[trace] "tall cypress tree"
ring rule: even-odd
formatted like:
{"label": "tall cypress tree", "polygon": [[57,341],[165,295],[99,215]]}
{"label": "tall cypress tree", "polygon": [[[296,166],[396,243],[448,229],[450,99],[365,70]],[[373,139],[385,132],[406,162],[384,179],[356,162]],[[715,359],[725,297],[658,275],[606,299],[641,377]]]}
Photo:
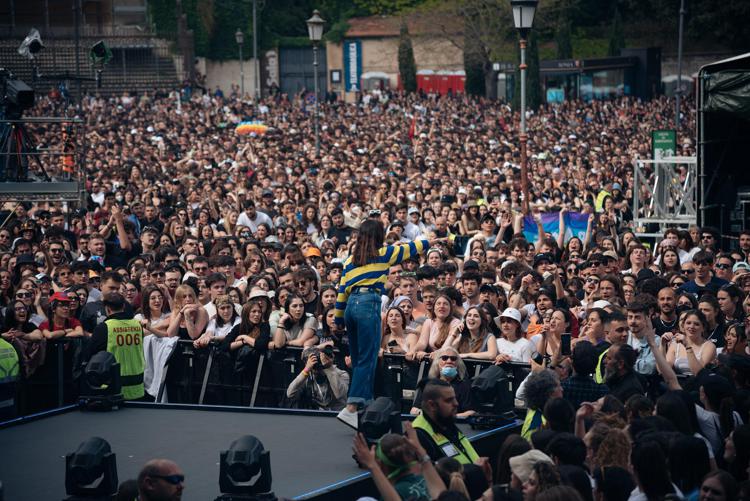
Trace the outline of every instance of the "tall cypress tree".
{"label": "tall cypress tree", "polygon": [[398,55],[398,63],[401,80],[403,87],[406,92],[416,92],[417,88],[416,64],[411,40],[406,21],[402,19],[400,31],[400,37]]}
{"label": "tall cypress tree", "polygon": [[570,8],[566,3],[562,3],[560,10],[560,14],[558,18],[555,35],[557,46],[557,59],[571,59],[573,55],[571,36],[571,27]]}
{"label": "tall cypress tree", "polygon": [[622,19],[619,8],[615,6],[614,15],[611,28],[608,50],[608,56],[619,56],[621,49],[625,47],[625,41],[622,23]]}

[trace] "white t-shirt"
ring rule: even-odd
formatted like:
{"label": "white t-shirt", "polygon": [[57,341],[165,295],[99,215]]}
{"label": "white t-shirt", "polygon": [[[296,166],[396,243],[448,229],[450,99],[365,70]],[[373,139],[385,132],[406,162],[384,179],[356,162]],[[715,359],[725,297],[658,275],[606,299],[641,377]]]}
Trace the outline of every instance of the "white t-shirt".
{"label": "white t-shirt", "polygon": [[223,338],[230,333],[234,326],[239,325],[241,320],[239,316],[237,316],[232,323],[225,323],[223,326],[217,327],[216,318],[212,318],[209,322],[206,329],[206,334],[207,334],[215,338]]}
{"label": "white t-shirt", "polygon": [[[211,301],[203,306],[208,314],[209,321],[216,317],[217,311],[215,304]],[[241,313],[242,306],[238,304],[234,304],[235,310],[239,316]]]}
{"label": "white t-shirt", "polygon": [[534,351],[530,341],[524,338],[520,338],[514,342],[513,342],[501,337],[496,338],[498,353],[512,356],[512,362],[519,362],[528,363],[530,360]]}
{"label": "white t-shirt", "polygon": [[266,214],[262,212],[256,210],[256,215],[254,219],[250,219],[246,212],[244,211],[239,215],[237,221],[237,225],[248,227],[252,233],[256,232],[259,224],[264,223],[268,225],[272,230],[274,227],[273,222],[271,218]]}

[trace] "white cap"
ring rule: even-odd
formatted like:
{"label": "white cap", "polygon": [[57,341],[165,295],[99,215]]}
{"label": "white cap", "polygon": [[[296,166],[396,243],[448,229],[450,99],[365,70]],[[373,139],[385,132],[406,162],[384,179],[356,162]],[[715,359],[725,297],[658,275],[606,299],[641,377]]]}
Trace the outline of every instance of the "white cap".
{"label": "white cap", "polygon": [[609,306],[611,306],[611,302],[604,300],[598,300],[594,302],[592,307],[594,308],[598,308],[603,309]]}
{"label": "white cap", "polygon": [[504,317],[513,319],[514,320],[520,324],[522,319],[521,314],[519,310],[515,308],[507,308],[501,313],[500,318]]}

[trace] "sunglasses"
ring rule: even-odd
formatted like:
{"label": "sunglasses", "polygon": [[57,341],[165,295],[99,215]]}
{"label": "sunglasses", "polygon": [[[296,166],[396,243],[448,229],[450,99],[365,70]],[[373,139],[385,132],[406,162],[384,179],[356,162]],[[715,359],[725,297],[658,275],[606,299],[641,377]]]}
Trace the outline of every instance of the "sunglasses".
{"label": "sunglasses", "polygon": [[49,251],[51,253],[62,253],[63,251],[63,249],[61,248],[50,248]]}
{"label": "sunglasses", "polygon": [[296,284],[298,286],[304,286],[308,284],[309,282],[305,280],[299,280],[301,281],[297,281]]}
{"label": "sunglasses", "polygon": [[168,265],[174,263],[179,263],[179,259],[169,259],[164,261],[164,263]]}
{"label": "sunglasses", "polygon": [[444,355],[439,358],[443,361],[451,361],[455,362],[459,359],[458,358],[457,356]]}
{"label": "sunglasses", "polygon": [[28,292],[23,292],[25,293],[16,293],[16,298],[29,298],[33,296],[32,293]]}
{"label": "sunglasses", "polygon": [[154,277],[163,277],[165,276],[165,272],[153,272],[149,274],[151,275],[149,276]]}
{"label": "sunglasses", "polygon": [[172,485],[178,485],[185,482],[185,475],[173,474],[175,475],[149,475],[150,477],[155,478],[161,479],[167,482]]}
{"label": "sunglasses", "polygon": [[682,269],[682,272],[687,274],[691,274],[695,273],[695,269]]}
{"label": "sunglasses", "polygon": [[731,268],[731,265],[727,264],[717,264],[714,266],[718,269],[726,270]]}
{"label": "sunglasses", "polygon": [[710,240],[714,238],[712,235],[702,235],[701,238],[703,240]]}
{"label": "sunglasses", "polygon": [[594,261],[593,261],[589,264],[594,267],[602,266],[603,264],[602,262]]}
{"label": "sunglasses", "polygon": [[599,279],[593,278],[592,277],[588,277],[586,280],[587,283],[599,283],[600,281]]}
{"label": "sunglasses", "polygon": [[200,272],[207,271],[208,269],[208,267],[195,267],[192,269],[196,272]]}

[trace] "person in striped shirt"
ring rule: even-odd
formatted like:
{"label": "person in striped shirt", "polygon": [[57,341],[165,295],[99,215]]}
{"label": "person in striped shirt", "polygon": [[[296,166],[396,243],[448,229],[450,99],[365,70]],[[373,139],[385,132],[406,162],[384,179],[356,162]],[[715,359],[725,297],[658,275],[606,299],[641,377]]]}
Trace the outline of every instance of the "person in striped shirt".
{"label": "person in striped shirt", "polygon": [[349,338],[352,373],[352,379],[346,406],[338,415],[338,419],[354,429],[358,427],[358,407],[368,404],[373,398],[374,377],[381,336],[381,319],[380,315],[381,298],[388,275],[389,267],[419,254],[426,252],[434,241],[422,240],[384,246],[385,231],[381,222],[373,217],[364,221],[360,227],[357,241],[350,256],[345,261],[335,306],[335,323],[340,328],[345,327]]}

